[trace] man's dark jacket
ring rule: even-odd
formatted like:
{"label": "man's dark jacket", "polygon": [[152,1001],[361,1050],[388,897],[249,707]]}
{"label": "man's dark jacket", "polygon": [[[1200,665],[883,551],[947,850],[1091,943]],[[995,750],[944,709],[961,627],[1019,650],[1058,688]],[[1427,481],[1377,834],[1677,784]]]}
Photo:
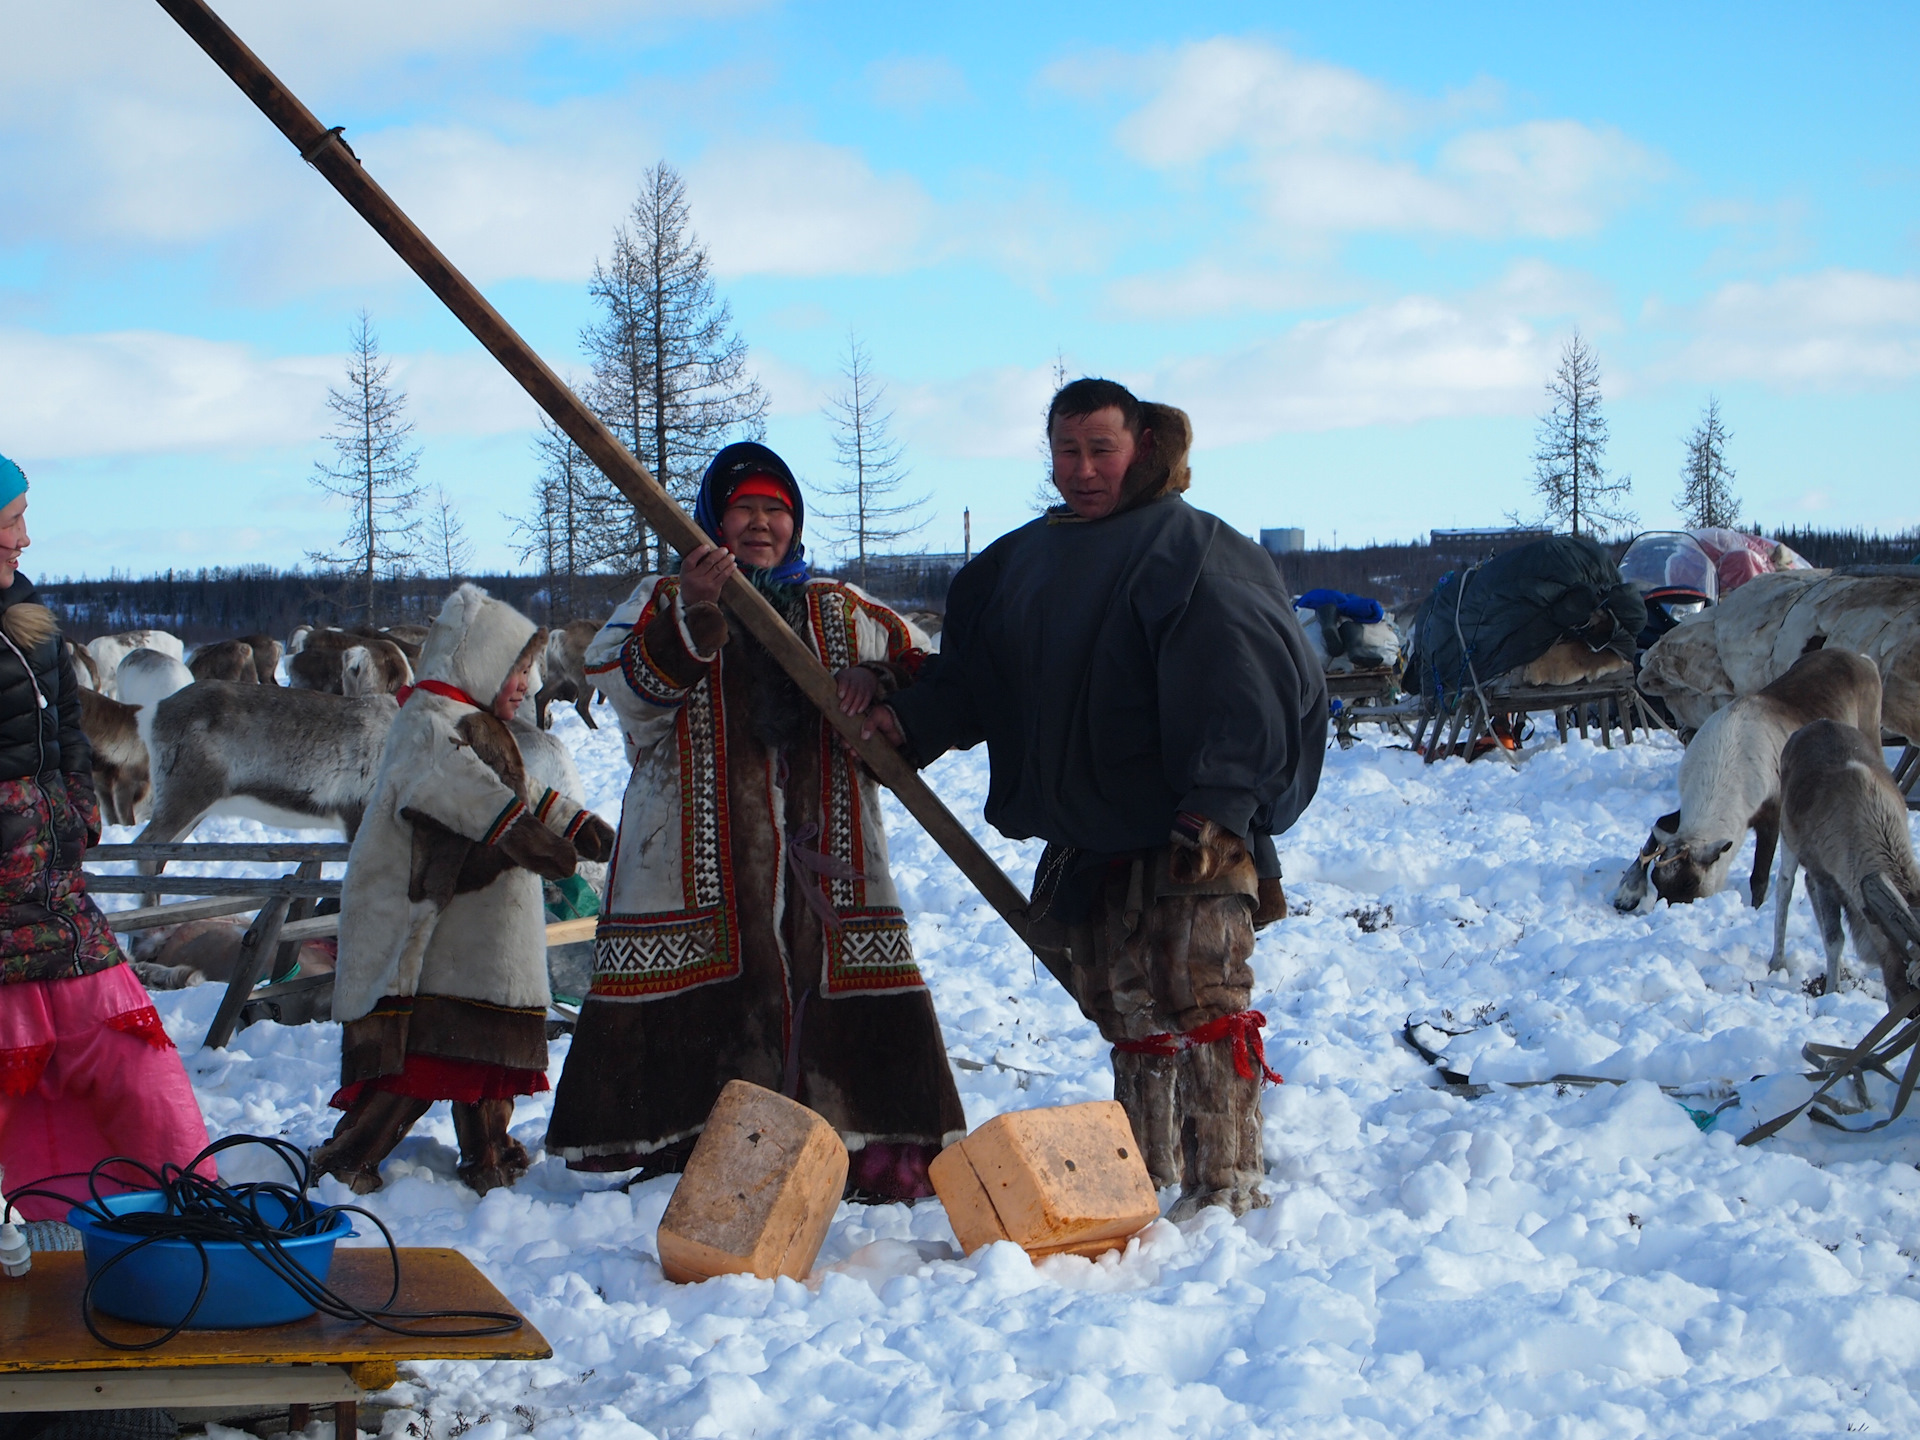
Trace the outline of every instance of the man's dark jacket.
{"label": "man's dark jacket", "polygon": [[1188,423],[1172,407],[1146,406],[1154,443],[1130,473],[1116,514],[1091,522],[1054,512],[999,539],[959,573],[951,587],[940,648],[915,684],[890,698],[915,762],[924,765],[948,750],[988,742],[992,776],[984,815],[1001,833],[1110,854],[1164,845],[1177,812],[1193,812],[1247,838],[1282,833],[1296,820],[1316,791],[1324,753],[1327,704],[1324,676],[1293,615],[1291,600],[1269,555],[1216,517],[1186,505]]}

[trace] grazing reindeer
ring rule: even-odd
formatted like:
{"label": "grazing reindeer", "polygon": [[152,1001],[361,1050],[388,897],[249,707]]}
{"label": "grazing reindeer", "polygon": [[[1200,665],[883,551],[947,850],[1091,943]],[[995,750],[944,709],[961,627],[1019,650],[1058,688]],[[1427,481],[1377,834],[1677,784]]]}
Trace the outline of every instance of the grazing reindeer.
{"label": "grazing reindeer", "polygon": [[597,692],[584,676],[584,657],[587,645],[600,628],[592,621],[575,620],[553,630],[549,637],[544,656],[545,679],[535,695],[537,723],[542,730],[552,727],[547,708],[555,700],[572,701],[578,714],[589,728],[598,729],[591,712],[591,702]]}
{"label": "grazing reindeer", "polygon": [[1805,867],[1808,893],[1825,947],[1827,993],[1837,991],[1843,975],[1842,916],[1861,962],[1880,967],[1890,1007],[1912,991],[1920,966],[1920,922],[1913,910],[1920,905],[1920,864],[1916,864],[1905,801],[1889,774],[1877,736],[1870,740],[1853,727],[1822,719],[1801,728],[1788,741],[1781,756],[1781,853],[1770,971],[1786,969],[1785,932],[1796,870]]}
{"label": "grazing reindeer", "polygon": [[1636,910],[1646,897],[1649,877],[1659,897],[1672,905],[1715,894],[1724,886],[1735,848],[1750,828],[1756,833],[1756,857],[1749,888],[1755,908],[1765,901],[1778,835],[1780,756],[1789,736],[1802,726],[1820,718],[1853,725],[1876,744],[1880,734],[1881,681],[1874,663],[1853,652],[1823,648],[1803,656],[1778,680],[1710,715],[1686,750],[1680,768],[1681,808],[1658,819],[1643,849],[1624,874],[1611,903],[1624,914]]}
{"label": "grazing reindeer", "polygon": [[104,820],[109,824],[132,825],[151,791],[148,754],[138,726],[139,707],[115,700],[85,687],[80,694],[83,729],[91,746],[93,782]]}
{"label": "grazing reindeer", "polygon": [[230,682],[257,683],[258,677],[253,647],[243,640],[224,640],[206,644],[196,649],[187,663],[194,680],[218,680]]}

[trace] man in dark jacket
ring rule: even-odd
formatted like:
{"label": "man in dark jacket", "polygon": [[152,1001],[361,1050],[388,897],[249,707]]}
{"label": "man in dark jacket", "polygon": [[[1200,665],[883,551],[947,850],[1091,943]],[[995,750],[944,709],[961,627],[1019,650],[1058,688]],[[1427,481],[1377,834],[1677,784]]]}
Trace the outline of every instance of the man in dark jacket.
{"label": "man in dark jacket", "polygon": [[1291,600],[1270,557],[1221,521],[1184,503],[1192,427],[1181,410],[1140,402],[1118,383],[1083,378],[1056,394],[1047,421],[1061,506],[994,543],[954,579],[941,647],[918,683],[875,711],[873,725],[923,766],[948,750],[987,742],[992,770],[985,817],[1009,837],[1046,839],[1032,904],[1035,947],[1114,1046],[1115,1086],[1158,1186],[1181,1185],[1176,1218],[1217,1203],[1239,1212],[1263,1204],[1259,1096],[1263,1068],[1258,1013],[1251,1011],[1253,929],[1286,913],[1272,836],[1290,827],[1316,791],[1328,714],[1324,678],[1293,615]]}

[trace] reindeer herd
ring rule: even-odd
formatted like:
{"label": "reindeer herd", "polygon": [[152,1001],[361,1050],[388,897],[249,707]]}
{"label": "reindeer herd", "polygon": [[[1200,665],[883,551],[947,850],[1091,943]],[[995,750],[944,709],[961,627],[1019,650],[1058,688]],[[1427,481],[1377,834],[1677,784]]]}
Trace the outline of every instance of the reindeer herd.
{"label": "reindeer herd", "polygon": [[[365,810],[388,729],[397,710],[394,694],[410,683],[426,630],[419,626],[347,629],[301,625],[285,644],[260,633],[201,645],[189,655],[178,638],[159,630],[140,630],[69,643],[82,686],[83,724],[93,748],[95,782],[105,820],[116,825],[145,824],[139,840],[166,843],[186,835],[210,811],[241,814],[283,827],[339,826],[351,839]],[[584,679],[582,658],[596,626],[579,620],[551,632],[530,722],[520,727],[537,735],[551,727],[550,704],[571,701],[591,727],[593,690]]]}

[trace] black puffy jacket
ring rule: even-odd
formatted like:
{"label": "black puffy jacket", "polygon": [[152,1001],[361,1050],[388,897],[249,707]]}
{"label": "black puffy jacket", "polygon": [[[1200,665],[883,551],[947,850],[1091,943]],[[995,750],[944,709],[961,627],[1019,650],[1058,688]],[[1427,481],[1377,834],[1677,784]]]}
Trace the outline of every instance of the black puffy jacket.
{"label": "black puffy jacket", "polygon": [[87,897],[80,865],[87,846],[99,838],[100,820],[91,774],[91,750],[82,727],[79,689],[70,657],[49,613],[40,604],[30,580],[18,575],[0,594],[0,983],[57,979],[94,972],[124,960],[102,916]]}
{"label": "black puffy jacket", "polygon": [[91,775],[91,750],[82,726],[79,693],[71,659],[57,631],[37,635],[52,619],[7,624],[6,614],[19,606],[40,604],[36,589],[24,575],[16,575],[12,584],[0,592],[0,781],[55,773]]}

